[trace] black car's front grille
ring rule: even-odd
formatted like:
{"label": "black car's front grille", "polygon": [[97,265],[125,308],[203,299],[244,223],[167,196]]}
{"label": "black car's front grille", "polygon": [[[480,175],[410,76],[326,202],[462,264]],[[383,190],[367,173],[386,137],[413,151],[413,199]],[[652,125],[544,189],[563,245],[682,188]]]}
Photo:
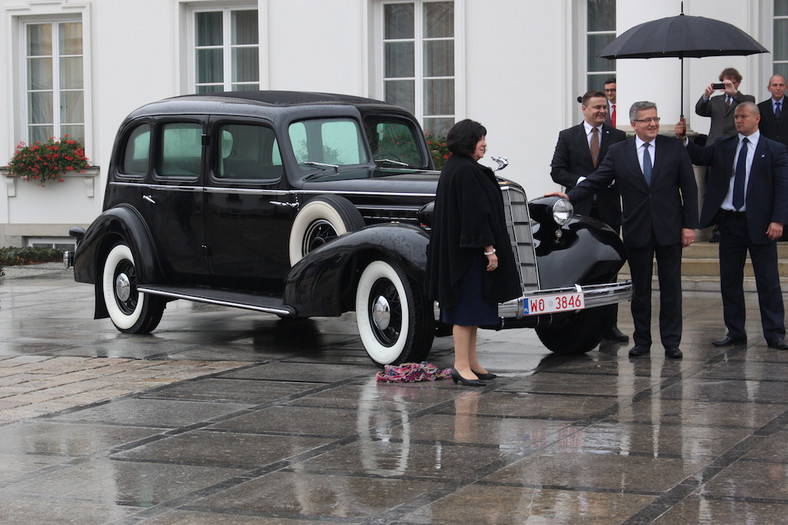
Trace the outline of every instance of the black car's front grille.
{"label": "black car's front grille", "polygon": [[532,234],[527,200],[524,191],[520,188],[506,185],[502,187],[507,226],[512,248],[519,271],[522,291],[526,292],[540,289],[538,271]]}

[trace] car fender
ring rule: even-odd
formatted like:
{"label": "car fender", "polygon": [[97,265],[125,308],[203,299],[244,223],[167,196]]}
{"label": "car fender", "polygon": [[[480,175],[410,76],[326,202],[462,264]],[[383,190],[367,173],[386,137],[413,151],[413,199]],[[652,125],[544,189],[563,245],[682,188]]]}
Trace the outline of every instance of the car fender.
{"label": "car fender", "polygon": [[626,261],[626,253],[624,245],[617,232],[601,221],[583,216],[574,216],[568,223],[560,227],[556,225],[552,228],[540,223],[533,228],[533,232],[541,289],[557,288],[579,284],[583,285],[608,283],[615,281],[617,273]]}
{"label": "car fender", "polygon": [[96,301],[95,318],[102,318],[107,316],[99,286],[105,256],[110,247],[115,243],[122,240],[128,244],[133,254],[139,282],[144,283],[156,282],[162,278],[162,271],[158,259],[156,249],[149,231],[138,212],[130,205],[119,205],[103,212],[93,221],[76,247],[74,259],[74,275],[76,281],[95,284]]}
{"label": "car fender", "polygon": [[354,300],[356,285],[361,272],[371,260],[383,258],[398,265],[409,278],[420,285],[424,282],[429,235],[419,228],[409,225],[388,223],[368,226],[359,230],[342,235],[324,246],[309,253],[292,267],[285,281],[284,303],[296,309],[298,316],[336,316],[354,309]]}

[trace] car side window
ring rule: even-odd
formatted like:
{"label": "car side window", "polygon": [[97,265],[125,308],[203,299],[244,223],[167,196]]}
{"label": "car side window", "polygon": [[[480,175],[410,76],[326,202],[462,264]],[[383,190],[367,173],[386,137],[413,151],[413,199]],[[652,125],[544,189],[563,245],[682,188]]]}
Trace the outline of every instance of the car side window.
{"label": "car side window", "polygon": [[170,123],[162,126],[162,138],[161,155],[157,173],[162,177],[185,178],[197,178],[200,174],[202,162],[202,138],[203,130],[200,123]]}
{"label": "car side window", "polygon": [[128,135],[124,149],[124,155],[121,162],[120,171],[123,175],[143,176],[147,174],[150,158],[150,152],[151,130],[149,124],[143,124],[138,126]]}
{"label": "car side window", "polygon": [[369,161],[364,139],[355,120],[344,118],[332,118],[330,119],[314,119],[295,122],[291,124],[288,131],[297,162],[301,164],[316,163],[329,164],[341,166],[363,164]]}
{"label": "car side window", "polygon": [[219,143],[220,153],[216,176],[221,179],[242,179],[274,182],[280,179],[284,172],[278,144],[273,129],[265,126],[244,124],[226,124],[219,127]]}
{"label": "car side window", "polygon": [[370,146],[375,160],[390,160],[404,163],[410,166],[416,166],[420,167],[426,165],[420,151],[418,139],[414,136],[415,130],[406,123],[400,121],[372,120],[367,122],[369,133]]}

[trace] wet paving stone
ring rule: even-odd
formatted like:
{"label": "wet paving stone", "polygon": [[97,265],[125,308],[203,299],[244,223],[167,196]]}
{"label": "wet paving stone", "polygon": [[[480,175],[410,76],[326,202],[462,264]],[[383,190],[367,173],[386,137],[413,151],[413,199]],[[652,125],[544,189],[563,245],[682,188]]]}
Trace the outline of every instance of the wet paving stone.
{"label": "wet paving stone", "polygon": [[242,410],[253,405],[247,404],[151,399],[131,398],[122,398],[94,407],[74,411],[58,416],[54,419],[65,421],[78,421],[108,423],[119,425],[173,428],[194,424],[216,417],[222,416]]}
{"label": "wet paving stone", "polygon": [[316,407],[292,406],[274,406],[240,415],[213,425],[208,428],[233,432],[254,433],[275,433],[282,434],[282,441],[293,435],[334,438],[338,438],[352,435],[361,430],[365,430],[378,421],[376,415],[365,424],[360,421],[359,414],[354,410]]}
{"label": "wet paving stone", "polygon": [[111,456],[114,459],[127,459],[162,464],[197,465],[244,469],[250,470],[272,464],[317,448],[331,441],[330,439],[309,437],[249,434],[212,431],[190,431],[143,445]]}
{"label": "wet paving stone", "polygon": [[706,497],[742,499],[744,500],[769,501],[773,503],[784,503],[788,497],[788,470],[784,464],[752,460],[739,460],[724,469],[712,479],[704,485],[702,493]]}
{"label": "wet paving stone", "polygon": [[147,507],[191,493],[195,491],[221,482],[240,474],[243,470],[213,467],[109,460],[104,459],[87,462],[78,462],[31,478],[0,490],[0,498],[16,495],[35,496],[42,498],[52,498],[55,502],[108,503],[139,507]]}
{"label": "wet paving stone", "polygon": [[132,506],[107,502],[96,503],[77,501],[58,501],[54,502],[47,496],[48,504],[42,505],[42,496],[11,495],[1,494],[2,500],[2,505],[0,505],[0,522],[7,524],[18,524],[71,523],[83,525],[101,525],[125,518],[141,510]]}
{"label": "wet paving stone", "polygon": [[374,517],[388,510],[418,499],[442,486],[434,480],[422,481],[351,476],[342,476],[295,471],[284,471],[272,473],[194,502],[191,508],[203,510],[235,511],[254,513],[263,517],[275,517],[298,519],[334,518],[334,522],[342,522],[341,518],[365,519]]}
{"label": "wet paving stone", "polygon": [[291,396],[299,394],[319,386],[319,384],[309,383],[293,383],[231,379],[224,378],[208,378],[174,384],[140,396],[141,399],[173,399],[197,401],[240,403],[248,405],[254,405],[270,403],[279,399],[286,399]]}
{"label": "wet paving stone", "polygon": [[649,455],[584,453],[573,446],[570,450],[564,442],[560,442],[525,458],[486,477],[485,481],[504,484],[538,486],[557,488],[579,488],[653,494],[661,494],[699,470],[704,464],[701,459],[671,458],[656,458]]}
{"label": "wet paving stone", "polygon": [[729,524],[756,523],[760,525],[779,525],[785,523],[785,514],[786,508],[784,503],[773,503],[758,501],[715,499],[694,494],[679,502],[664,514],[657,517],[650,523],[657,525],[685,525],[689,523]]}
{"label": "wet paving stone", "polygon": [[426,525],[465,525],[509,523],[541,523],[545,524],[576,523],[606,525],[621,522],[647,504],[652,500],[651,496],[580,490],[560,490],[552,488],[504,486],[484,483],[466,487],[403,517],[399,523]]}
{"label": "wet paving stone", "polygon": [[28,423],[0,427],[0,450],[8,453],[33,454],[76,457],[88,456],[107,451],[160,434],[163,429],[140,426],[123,426],[99,424],[71,423],[37,419]]}

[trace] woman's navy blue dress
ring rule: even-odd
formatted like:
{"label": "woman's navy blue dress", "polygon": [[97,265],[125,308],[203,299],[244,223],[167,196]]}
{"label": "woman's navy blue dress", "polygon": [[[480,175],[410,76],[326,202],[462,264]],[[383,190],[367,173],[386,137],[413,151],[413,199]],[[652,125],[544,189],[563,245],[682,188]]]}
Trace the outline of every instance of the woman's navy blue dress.
{"label": "woman's navy blue dress", "polygon": [[449,308],[441,309],[441,322],[448,324],[464,326],[491,326],[499,324],[497,305],[488,303],[483,300],[483,287],[482,278],[486,269],[487,257],[481,257],[477,260],[474,260],[470,268],[461,278],[458,284],[460,300],[456,306]]}

